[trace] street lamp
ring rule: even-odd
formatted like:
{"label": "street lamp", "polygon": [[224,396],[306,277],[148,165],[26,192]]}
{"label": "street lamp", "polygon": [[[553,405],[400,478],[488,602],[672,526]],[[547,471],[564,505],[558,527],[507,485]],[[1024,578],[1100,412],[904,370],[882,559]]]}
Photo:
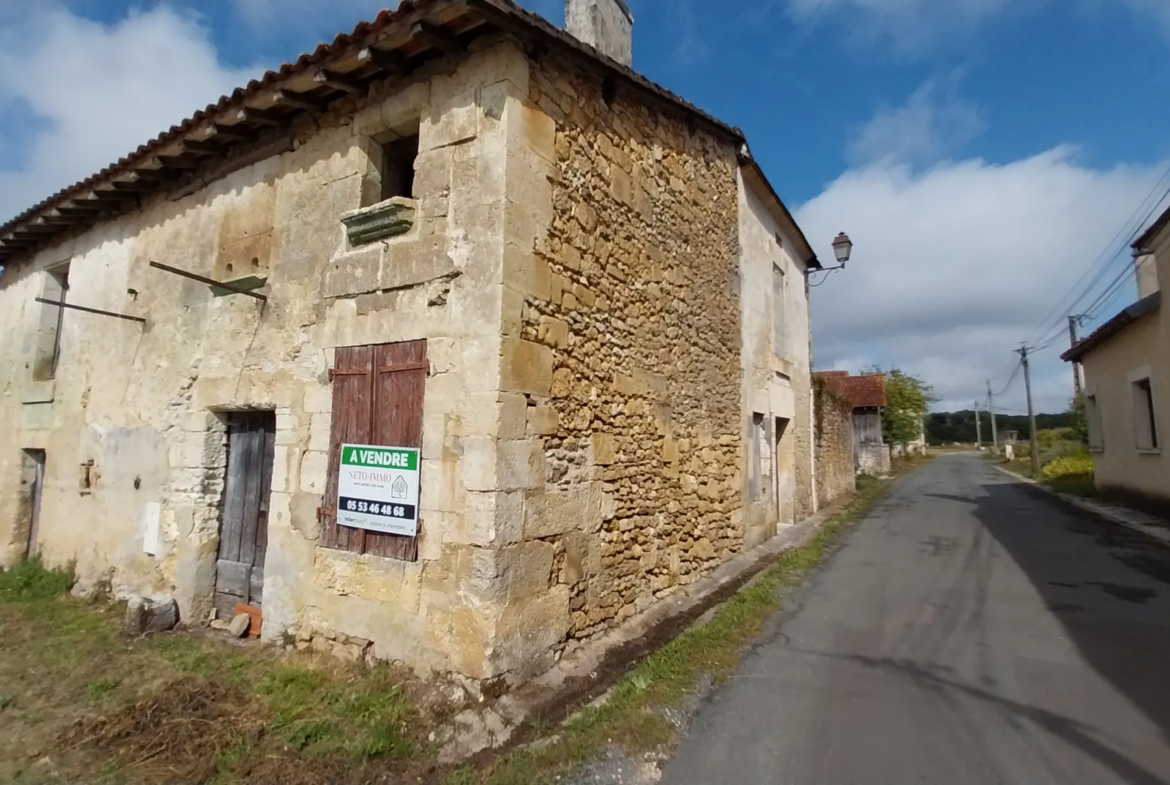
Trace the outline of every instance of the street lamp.
{"label": "street lamp", "polygon": [[[839,265],[833,267],[823,268],[819,270],[810,271],[808,275],[810,279],[810,286],[816,287],[822,284],[832,272],[845,269],[846,265],[851,258],[853,246],[853,241],[843,232],[838,234],[832,243],[834,254]],[[811,283],[811,277],[818,273],[826,273],[825,278],[823,278],[817,283]]]}
{"label": "street lamp", "polygon": [[852,242],[846,233],[841,232],[835,239],[832,244],[836,259],[843,268],[850,259],[853,246]]}

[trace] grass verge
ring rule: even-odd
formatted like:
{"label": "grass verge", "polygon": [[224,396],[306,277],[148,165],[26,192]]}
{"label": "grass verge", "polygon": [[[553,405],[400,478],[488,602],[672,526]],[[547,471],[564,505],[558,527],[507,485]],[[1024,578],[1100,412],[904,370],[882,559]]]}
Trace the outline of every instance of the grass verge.
{"label": "grass verge", "polygon": [[[783,590],[798,586],[831,551],[843,531],[869,510],[888,489],[891,483],[860,477],[857,496],[849,506],[830,519],[806,545],[784,552],[779,561],[718,609],[707,623],[693,626],[646,659],[616,684],[605,703],[580,710],[561,728],[539,728],[535,736],[545,736],[541,742],[514,750],[478,768],[466,767],[451,774],[446,785],[529,785],[554,782],[584,763],[598,758],[610,746],[619,742],[628,754],[651,751],[672,742],[677,728],[668,718],[667,711],[679,708],[707,673],[718,683],[728,679],[740,662],[744,649],[758,637],[768,619],[781,609]],[[899,471],[910,471],[929,461],[925,457],[900,462]]]}
{"label": "grass verge", "polygon": [[[1097,499],[1099,495],[1092,475],[1078,474],[1072,474],[1063,476],[1040,478],[1039,483],[1057,492],[1087,499]],[[1034,480],[1030,459],[1026,457],[1017,457],[1010,462],[993,456],[987,458],[997,465],[1025,478]]]}
{"label": "grass verge", "polygon": [[131,640],[120,635],[120,607],[106,604],[87,604],[68,595],[73,577],[30,560],[0,574],[0,728],[0,782],[122,784],[182,783],[316,785],[386,781],[373,775],[391,771],[412,782],[432,768],[433,752],[425,734],[445,718],[441,708],[428,709],[425,697],[391,669],[350,666],[335,661],[197,635],[171,634]]}

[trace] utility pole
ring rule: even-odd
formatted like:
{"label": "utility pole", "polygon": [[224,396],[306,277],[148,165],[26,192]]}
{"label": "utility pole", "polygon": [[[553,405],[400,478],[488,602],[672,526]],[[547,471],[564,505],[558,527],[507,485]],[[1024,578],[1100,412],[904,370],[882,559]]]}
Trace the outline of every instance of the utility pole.
{"label": "utility pole", "polygon": [[990,379],[987,383],[989,410],[991,419],[992,441],[992,452],[995,456],[999,454],[999,447],[997,429],[997,425],[994,402],[994,398]]}
{"label": "utility pole", "polygon": [[1028,348],[1025,344],[1018,352],[1021,356],[1021,360],[1025,381],[1028,413],[1030,425],[1030,452],[1032,475],[1033,479],[1040,480],[1040,458],[1038,448],[1037,434],[1030,380],[1030,370],[1028,356]]}
{"label": "utility pole", "polygon": [[[1068,319],[1069,323],[1070,347],[1075,347],[1078,341],[1077,329],[1082,316],[1069,315]],[[1075,396],[1079,398],[1083,390],[1083,386],[1080,363],[1073,361],[1072,367],[1074,378],[1074,386]]]}
{"label": "utility pole", "polygon": [[974,409],[975,413],[975,417],[977,434],[977,447],[981,452],[983,447],[982,438],[981,423],[979,406],[979,402],[976,400]]}

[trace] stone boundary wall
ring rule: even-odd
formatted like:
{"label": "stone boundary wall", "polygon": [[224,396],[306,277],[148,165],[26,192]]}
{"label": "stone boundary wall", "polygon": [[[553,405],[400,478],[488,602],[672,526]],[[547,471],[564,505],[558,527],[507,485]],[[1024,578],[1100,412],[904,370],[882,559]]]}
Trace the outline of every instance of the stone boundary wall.
{"label": "stone boundary wall", "polygon": [[844,494],[854,491],[856,487],[853,447],[852,424],[853,409],[851,404],[832,389],[824,380],[813,378],[815,459],[816,471],[816,494],[820,506],[829,504]]}

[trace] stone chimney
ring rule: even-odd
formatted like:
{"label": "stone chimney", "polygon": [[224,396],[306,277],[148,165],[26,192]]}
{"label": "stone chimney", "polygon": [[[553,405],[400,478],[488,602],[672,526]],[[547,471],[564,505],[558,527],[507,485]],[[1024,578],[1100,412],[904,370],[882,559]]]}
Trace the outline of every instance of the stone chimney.
{"label": "stone chimney", "polygon": [[591,45],[603,54],[626,66],[632,66],[632,36],[633,16],[624,0],[566,0],[566,30],[580,41]]}
{"label": "stone chimney", "polygon": [[1136,275],[1140,300],[1160,290],[1156,260],[1154,254],[1144,254],[1135,256]]}

